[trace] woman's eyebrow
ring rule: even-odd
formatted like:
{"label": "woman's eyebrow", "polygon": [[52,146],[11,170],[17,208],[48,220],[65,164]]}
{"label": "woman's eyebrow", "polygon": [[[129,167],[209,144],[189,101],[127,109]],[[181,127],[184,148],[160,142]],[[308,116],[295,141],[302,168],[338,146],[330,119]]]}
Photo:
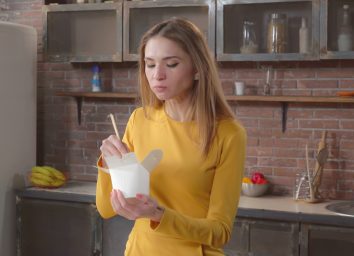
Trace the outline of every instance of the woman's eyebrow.
{"label": "woman's eyebrow", "polygon": [[[162,60],[177,59],[181,60],[181,58],[177,56],[166,56],[168,57],[164,57]],[[145,60],[149,60],[153,61],[155,59],[151,57],[145,57],[144,60],[147,61]]]}

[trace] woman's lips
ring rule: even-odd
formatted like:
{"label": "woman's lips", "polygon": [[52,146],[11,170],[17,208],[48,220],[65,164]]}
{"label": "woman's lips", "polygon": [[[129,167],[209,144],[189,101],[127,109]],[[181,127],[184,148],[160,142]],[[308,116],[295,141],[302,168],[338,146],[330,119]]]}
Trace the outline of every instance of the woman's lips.
{"label": "woman's lips", "polygon": [[155,86],[153,87],[156,92],[163,92],[168,88],[165,86]]}

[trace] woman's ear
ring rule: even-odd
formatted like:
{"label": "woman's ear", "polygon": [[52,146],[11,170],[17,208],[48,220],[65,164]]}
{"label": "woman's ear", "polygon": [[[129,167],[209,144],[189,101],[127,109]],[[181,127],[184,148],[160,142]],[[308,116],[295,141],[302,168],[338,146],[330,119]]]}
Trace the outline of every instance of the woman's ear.
{"label": "woman's ear", "polygon": [[199,73],[195,73],[194,78],[194,80],[199,80]]}

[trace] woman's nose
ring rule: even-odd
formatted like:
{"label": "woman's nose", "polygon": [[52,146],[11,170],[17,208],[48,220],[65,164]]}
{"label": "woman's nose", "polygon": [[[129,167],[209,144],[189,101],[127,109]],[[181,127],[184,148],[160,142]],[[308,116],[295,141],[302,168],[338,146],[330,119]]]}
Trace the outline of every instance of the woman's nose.
{"label": "woman's nose", "polygon": [[154,74],[154,78],[157,80],[162,80],[166,78],[166,74],[164,69],[162,67],[156,66],[156,68]]}

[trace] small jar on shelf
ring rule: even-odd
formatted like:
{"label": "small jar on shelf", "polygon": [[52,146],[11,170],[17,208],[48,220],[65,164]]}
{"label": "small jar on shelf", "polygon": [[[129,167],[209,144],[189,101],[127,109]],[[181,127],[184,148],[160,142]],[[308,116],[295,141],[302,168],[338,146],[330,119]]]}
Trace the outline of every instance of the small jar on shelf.
{"label": "small jar on shelf", "polygon": [[242,45],[240,49],[240,52],[243,54],[248,54],[257,53],[258,49],[258,47],[255,30],[255,23],[251,21],[245,20],[243,24],[243,38]]}
{"label": "small jar on shelf", "polygon": [[287,40],[286,39],[287,32],[286,23],[286,14],[278,13],[273,13],[268,24],[267,45],[267,52],[270,53],[285,53],[286,51]]}
{"label": "small jar on shelf", "polygon": [[351,51],[352,49],[352,45],[353,41],[352,38],[353,30],[352,32],[351,19],[349,9],[349,5],[345,4],[342,9],[341,25],[339,29],[338,40],[337,38],[338,47],[338,51]]}

